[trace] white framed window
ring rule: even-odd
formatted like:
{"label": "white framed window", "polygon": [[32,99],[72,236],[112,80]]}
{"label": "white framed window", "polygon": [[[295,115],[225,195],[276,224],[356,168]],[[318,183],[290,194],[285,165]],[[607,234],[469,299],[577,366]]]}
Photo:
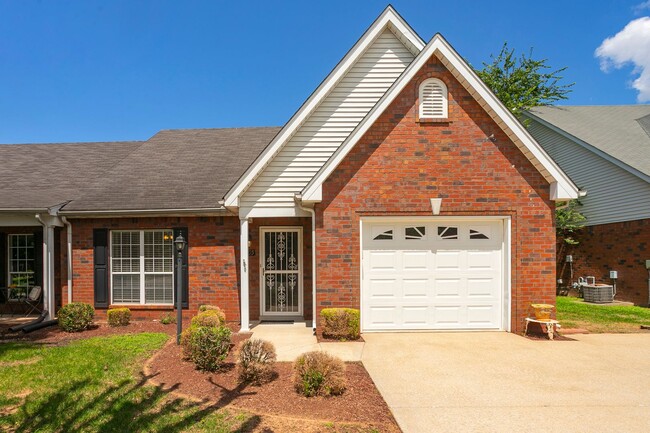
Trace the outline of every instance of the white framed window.
{"label": "white framed window", "polygon": [[20,289],[25,289],[25,292],[35,284],[35,247],[33,234],[8,234],[8,285]]}
{"label": "white framed window", "polygon": [[173,230],[121,230],[111,232],[111,288],[112,304],[145,304],[164,305],[173,304]]}
{"label": "white framed window", "polygon": [[419,88],[419,118],[424,119],[444,119],[448,118],[448,94],[447,87],[442,80],[435,78],[429,78],[422,82]]}

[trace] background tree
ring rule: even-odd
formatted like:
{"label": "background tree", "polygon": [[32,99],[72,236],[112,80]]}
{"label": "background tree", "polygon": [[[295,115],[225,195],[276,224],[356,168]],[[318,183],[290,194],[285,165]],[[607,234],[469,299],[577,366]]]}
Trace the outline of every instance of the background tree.
{"label": "background tree", "polygon": [[[567,68],[554,69],[547,64],[547,59],[536,60],[532,58],[533,52],[532,47],[528,55],[523,54],[517,57],[514,49],[509,48],[506,41],[498,55],[491,55],[491,63],[483,62],[483,68],[475,71],[478,75],[501,101],[524,125],[528,126],[529,120],[522,118],[521,113],[535,107],[552,105],[558,101],[566,100],[574,83],[566,84],[560,83],[563,78],[562,74]],[[559,248],[556,256],[558,261],[558,278],[564,274],[566,264],[563,259],[566,253],[573,249],[579,242],[574,238],[574,234],[583,228],[587,218],[578,211],[581,204],[577,199],[557,204],[555,215],[556,219],[556,238],[559,244]]]}
{"label": "background tree", "polygon": [[558,101],[567,99],[574,83],[568,84],[559,83],[563,78],[561,74],[568,68],[564,67],[554,71],[547,63],[547,59],[535,60],[532,56],[532,47],[528,55],[517,56],[514,49],[509,48],[505,41],[498,56],[491,55],[491,63],[483,62],[483,68],[476,71],[479,76],[501,101],[515,116],[520,117],[521,112],[534,107],[551,105]]}

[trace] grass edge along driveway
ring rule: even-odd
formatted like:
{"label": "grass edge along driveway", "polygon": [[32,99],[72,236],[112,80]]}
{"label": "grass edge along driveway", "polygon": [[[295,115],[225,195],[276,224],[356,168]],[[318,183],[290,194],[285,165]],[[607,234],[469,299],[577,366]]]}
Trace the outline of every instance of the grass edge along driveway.
{"label": "grass edge along driveway", "polygon": [[586,303],[582,299],[573,297],[557,296],[556,301],[557,317],[563,328],[579,328],[595,333],[621,333],[648,332],[641,329],[640,325],[650,325],[650,308],[635,306],[608,306]]}

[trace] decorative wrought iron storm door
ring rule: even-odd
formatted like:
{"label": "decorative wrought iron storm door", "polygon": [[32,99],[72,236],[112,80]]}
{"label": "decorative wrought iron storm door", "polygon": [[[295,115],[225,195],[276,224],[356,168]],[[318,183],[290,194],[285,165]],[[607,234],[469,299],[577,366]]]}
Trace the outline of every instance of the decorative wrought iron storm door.
{"label": "decorative wrought iron storm door", "polygon": [[262,297],[262,315],[274,316],[289,316],[302,314],[302,232],[301,228],[283,228],[261,228],[262,254],[260,258]]}

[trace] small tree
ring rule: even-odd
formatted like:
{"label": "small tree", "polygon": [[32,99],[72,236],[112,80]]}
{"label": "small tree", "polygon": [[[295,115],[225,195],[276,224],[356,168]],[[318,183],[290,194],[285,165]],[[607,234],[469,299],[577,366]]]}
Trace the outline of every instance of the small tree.
{"label": "small tree", "polygon": [[558,239],[562,240],[563,244],[570,245],[577,245],[579,242],[572,236],[578,231],[584,228],[586,217],[579,212],[578,207],[583,205],[577,200],[570,200],[572,201],[558,203],[556,210],[556,231]]}
{"label": "small tree", "polygon": [[568,84],[559,84],[562,77],[561,73],[568,69],[564,67],[553,71],[551,67],[547,65],[547,59],[536,60],[532,58],[532,47],[528,56],[523,54],[519,57],[515,55],[515,50],[509,48],[505,41],[500,52],[497,56],[491,55],[491,63],[483,62],[483,68],[476,71],[479,76],[501,101],[515,116],[519,117],[521,112],[537,106],[546,106],[551,105],[555,102],[566,99],[574,83]]}

